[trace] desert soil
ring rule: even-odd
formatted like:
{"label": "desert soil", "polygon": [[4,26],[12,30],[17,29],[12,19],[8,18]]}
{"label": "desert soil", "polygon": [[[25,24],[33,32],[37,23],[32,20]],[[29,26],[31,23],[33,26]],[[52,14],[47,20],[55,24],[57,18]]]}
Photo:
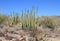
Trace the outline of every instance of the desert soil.
{"label": "desert soil", "polygon": [[39,27],[41,28],[37,29],[42,32],[39,34],[39,32],[36,36],[38,40],[36,40],[36,38],[31,36],[34,34],[31,34],[31,31],[27,31],[23,30],[21,26],[19,25],[16,26],[12,26],[12,27],[7,26],[3,26],[3,28],[1,25],[0,30],[0,41],[60,41],[60,30],[54,30],[47,28],[49,29]]}

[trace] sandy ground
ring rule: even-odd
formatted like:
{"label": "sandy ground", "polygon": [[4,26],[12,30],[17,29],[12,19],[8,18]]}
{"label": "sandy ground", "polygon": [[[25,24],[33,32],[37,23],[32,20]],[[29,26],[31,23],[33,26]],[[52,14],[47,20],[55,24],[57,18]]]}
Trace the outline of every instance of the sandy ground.
{"label": "sandy ground", "polygon": [[[32,37],[32,36],[34,33],[32,35],[30,31],[24,31],[20,25],[16,26],[10,27],[7,26],[5,26],[2,28],[1,26],[0,31],[0,41],[37,41],[36,38]],[[43,28],[40,27],[38,30],[43,32],[39,33],[37,33],[36,36],[38,40],[39,41],[43,40],[41,41],[60,41],[60,30],[53,30],[46,28],[47,29]],[[42,39],[40,38],[43,37]],[[40,39],[41,39],[41,40],[40,40]]]}

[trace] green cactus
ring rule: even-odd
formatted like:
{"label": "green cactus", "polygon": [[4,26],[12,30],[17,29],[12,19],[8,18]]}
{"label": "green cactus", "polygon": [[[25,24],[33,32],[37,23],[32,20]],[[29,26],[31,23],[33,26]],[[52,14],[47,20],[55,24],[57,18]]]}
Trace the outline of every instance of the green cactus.
{"label": "green cactus", "polygon": [[20,22],[20,18],[18,14],[14,14],[16,15],[11,15],[11,17],[9,17],[8,22],[9,27],[10,26],[19,24]]}
{"label": "green cactus", "polygon": [[35,22],[36,24],[35,19],[35,12],[33,7],[31,11],[27,10],[29,11],[25,10],[25,11],[26,12],[22,11],[22,18],[21,16],[22,22],[22,26],[23,28],[27,28],[27,30],[30,29],[30,30],[34,28],[35,28]]}
{"label": "green cactus", "polygon": [[18,14],[15,14],[13,17],[13,24],[17,24],[20,23],[20,18]]}

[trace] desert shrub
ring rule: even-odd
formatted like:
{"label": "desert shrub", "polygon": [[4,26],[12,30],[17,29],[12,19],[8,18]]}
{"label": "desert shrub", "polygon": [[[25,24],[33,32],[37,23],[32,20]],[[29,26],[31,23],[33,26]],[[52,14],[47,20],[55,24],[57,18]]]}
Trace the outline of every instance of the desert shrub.
{"label": "desert shrub", "polygon": [[43,19],[39,17],[40,18],[37,18],[36,24],[39,26],[41,26],[43,22]]}
{"label": "desert shrub", "polygon": [[16,24],[20,23],[20,18],[18,14],[13,14],[15,15],[11,15],[11,17],[9,17],[8,21],[8,25],[18,25]]}
{"label": "desert shrub", "polygon": [[0,25],[3,24],[7,21],[8,17],[9,16],[3,15],[1,13],[0,18]]}
{"label": "desert shrub", "polygon": [[42,18],[41,24],[45,27],[52,28],[56,28],[57,26],[57,24],[55,20],[52,19],[54,18],[49,17],[46,17]]}
{"label": "desert shrub", "polygon": [[12,18],[9,18],[8,21],[8,26],[12,26],[13,21]]}

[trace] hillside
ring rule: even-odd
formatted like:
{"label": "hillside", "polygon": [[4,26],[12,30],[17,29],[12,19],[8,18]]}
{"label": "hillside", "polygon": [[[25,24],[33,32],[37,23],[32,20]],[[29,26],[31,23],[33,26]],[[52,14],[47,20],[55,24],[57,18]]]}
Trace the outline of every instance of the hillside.
{"label": "hillside", "polygon": [[[25,30],[23,29],[21,24],[18,24],[18,25],[8,26],[8,25],[3,25],[3,26],[0,26],[0,41],[60,41],[60,29],[58,30],[58,29],[56,30],[55,29],[51,29],[51,28],[44,28],[43,25],[40,26],[37,26],[37,30],[34,29],[33,31],[29,31],[28,29],[26,29]],[[60,16],[49,16],[49,17],[52,17],[55,20],[57,21],[58,24],[60,22]],[[46,16],[42,17],[45,18]],[[38,18],[39,19],[39,18]],[[49,21],[50,21],[50,20]],[[38,31],[37,31],[38,30]]]}

